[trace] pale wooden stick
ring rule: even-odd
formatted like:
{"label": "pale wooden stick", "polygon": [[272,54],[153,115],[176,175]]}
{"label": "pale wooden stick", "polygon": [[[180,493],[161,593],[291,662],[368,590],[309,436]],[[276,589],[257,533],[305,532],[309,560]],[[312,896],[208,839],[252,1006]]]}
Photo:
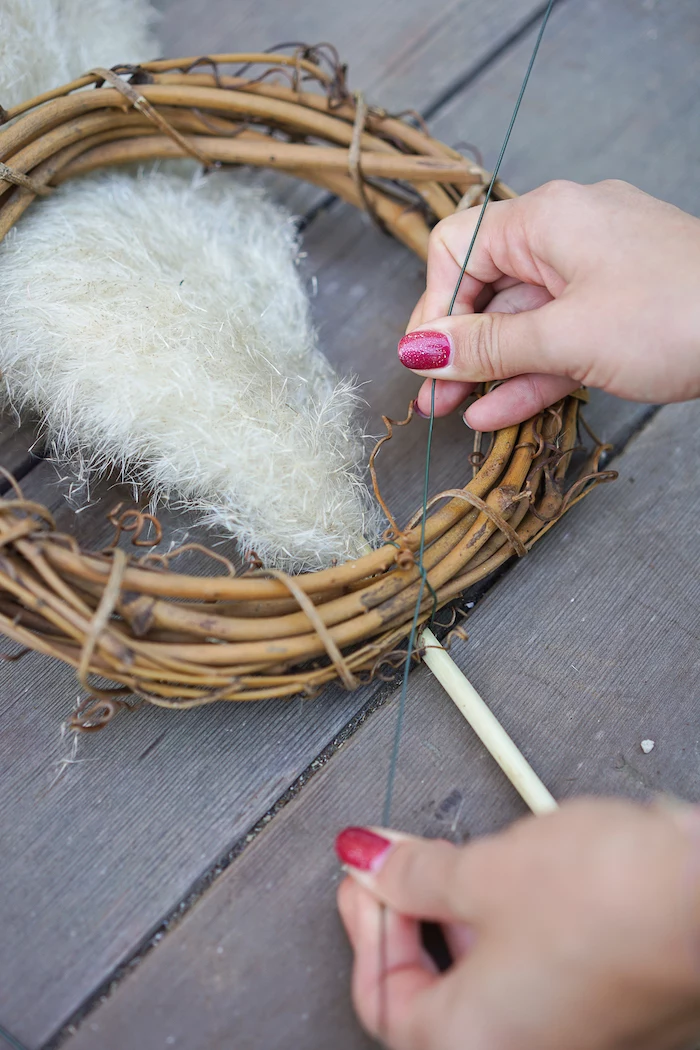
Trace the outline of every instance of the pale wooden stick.
{"label": "pale wooden stick", "polygon": [[532,811],[538,815],[553,811],[558,804],[491,711],[430,630],[426,628],[422,631],[419,641],[425,663],[447,692],[487,749]]}

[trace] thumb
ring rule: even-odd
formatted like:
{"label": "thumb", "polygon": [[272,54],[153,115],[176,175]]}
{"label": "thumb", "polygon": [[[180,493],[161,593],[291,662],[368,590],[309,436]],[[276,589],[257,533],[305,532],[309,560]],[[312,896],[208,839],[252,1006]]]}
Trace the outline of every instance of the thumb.
{"label": "thumb", "polygon": [[551,332],[557,303],[549,303],[539,308],[514,314],[494,312],[445,317],[407,333],[399,342],[398,355],[402,364],[421,375],[434,379],[479,382],[499,380],[526,373],[548,373],[565,374],[566,363],[556,359]]}
{"label": "thumb", "polygon": [[485,853],[489,852],[489,841],[484,839],[465,847],[458,847],[444,840],[429,840],[403,834],[383,828],[351,827],[341,832],[336,841],[336,852],[351,876],[380,900],[404,916],[443,923],[471,921],[479,913],[489,880],[482,877],[481,871]]}

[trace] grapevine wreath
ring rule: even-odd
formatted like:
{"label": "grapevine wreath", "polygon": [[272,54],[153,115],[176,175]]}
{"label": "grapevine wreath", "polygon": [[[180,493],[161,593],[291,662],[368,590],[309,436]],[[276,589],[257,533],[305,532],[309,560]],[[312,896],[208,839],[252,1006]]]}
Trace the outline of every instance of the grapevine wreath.
{"label": "grapevine wreath", "polygon": [[[365,682],[387,661],[406,658],[400,646],[409,634],[421,585],[424,593],[419,624],[515,556],[522,556],[579,499],[614,472],[599,470],[600,442],[584,460],[579,450],[580,406],[586,395],[580,391],[524,423],[497,431],[482,451],[480,434],[454,488],[428,499],[421,568],[422,509],[402,528],[381,499],[374,466],[377,449],[391,436],[393,420],[369,460],[375,495],[389,522],[382,546],[355,560],[295,576],[253,562],[240,572],[214,551],[218,572],[212,576],[179,573],[170,566],[176,554],[82,550],[73,537],[57,533],[48,509],[25,498],[12,478],[0,503],[0,630],[14,642],[72,665],[89,696],[73,718],[74,728],[91,729],[104,725],[132,697],[179,710],[216,701],[315,695],[326,683],[338,678],[349,690]],[[229,54],[149,62],[137,67],[100,68],[0,115],[0,239],[35,201],[66,179],[111,165],[162,158],[194,157],[206,168],[232,163],[274,168],[317,185],[370,214],[376,223],[424,259],[433,222],[480,201],[490,177],[480,166],[430,136],[416,115],[392,116],[347,91],[345,70],[330,46],[295,47],[293,53]],[[500,200],[514,195],[497,180],[493,196]]]}

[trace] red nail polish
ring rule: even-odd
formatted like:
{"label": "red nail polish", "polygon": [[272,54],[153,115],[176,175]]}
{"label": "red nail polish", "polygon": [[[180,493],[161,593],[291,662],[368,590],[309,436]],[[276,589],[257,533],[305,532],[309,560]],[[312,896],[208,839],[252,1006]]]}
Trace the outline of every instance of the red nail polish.
{"label": "red nail polish", "polygon": [[392,844],[389,840],[364,827],[347,827],[338,836],[335,843],[336,852],[341,862],[362,871],[375,871],[379,862]]}
{"label": "red nail polish", "polygon": [[408,368],[415,370],[426,370],[440,368],[449,364],[451,353],[451,343],[449,337],[440,332],[420,330],[408,333],[400,341],[398,345],[398,355],[402,364]]}

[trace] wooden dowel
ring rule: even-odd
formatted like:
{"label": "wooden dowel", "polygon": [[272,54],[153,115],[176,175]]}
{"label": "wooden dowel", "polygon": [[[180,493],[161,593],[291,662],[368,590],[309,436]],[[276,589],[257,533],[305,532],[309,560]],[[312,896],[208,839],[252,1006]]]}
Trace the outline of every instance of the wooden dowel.
{"label": "wooden dowel", "polygon": [[444,688],[477,735],[531,810],[538,815],[553,811],[558,807],[556,801],[537,775],[488,707],[430,630],[426,628],[420,633],[419,648],[424,649],[423,660]]}

